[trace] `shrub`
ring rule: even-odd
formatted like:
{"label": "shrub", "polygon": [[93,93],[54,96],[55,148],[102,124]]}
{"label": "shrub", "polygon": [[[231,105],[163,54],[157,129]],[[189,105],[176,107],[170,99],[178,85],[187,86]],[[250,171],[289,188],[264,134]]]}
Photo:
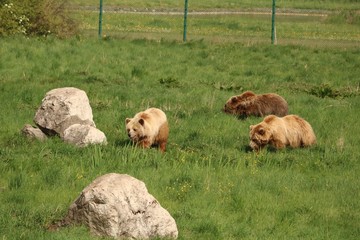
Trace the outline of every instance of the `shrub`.
{"label": "shrub", "polygon": [[6,4],[3,0],[1,3],[0,14],[0,20],[2,24],[0,26],[0,35],[10,35],[19,33],[24,34],[26,34],[26,28],[27,30],[29,24],[29,20],[26,16],[26,15],[22,13],[21,9],[17,6],[10,2]]}
{"label": "shrub", "polygon": [[46,36],[51,34],[63,38],[71,36],[77,33],[77,23],[70,17],[68,9],[68,1],[66,0],[0,0],[0,20],[2,24],[0,26],[0,36],[5,36],[17,34],[22,34],[28,36]]}

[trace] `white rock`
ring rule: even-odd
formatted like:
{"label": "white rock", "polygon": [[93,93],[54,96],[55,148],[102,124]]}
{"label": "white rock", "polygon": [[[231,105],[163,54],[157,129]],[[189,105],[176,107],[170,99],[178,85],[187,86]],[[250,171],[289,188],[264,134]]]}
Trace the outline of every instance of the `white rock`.
{"label": "white rock", "polygon": [[101,236],[110,236],[116,238],[149,239],[157,237],[178,238],[178,232],[175,220],[171,216],[168,211],[161,207],[160,203],[151,195],[148,192],[144,183],[126,174],[119,174],[111,173],[99,177],[83,190],[81,194],[77,199],[70,207],[66,222],[82,223],[88,226],[93,234]]}
{"label": "white rock", "polygon": [[[81,147],[86,146],[89,144],[106,144],[106,137],[104,133],[96,128],[96,126],[93,120],[92,110],[86,93],[82,90],[71,87],[66,87],[64,88],[60,88],[54,89],[46,93],[41,105],[38,109],[35,115],[34,120],[35,123],[43,133],[49,136],[54,135],[59,135],[64,141]],[[31,131],[34,129],[27,128],[26,131]]]}
{"label": "white rock", "polygon": [[66,142],[73,144],[77,146],[82,147],[86,146],[90,144],[106,144],[107,142],[106,137],[104,133],[98,129],[94,127],[89,125],[74,124],[69,127],[63,132],[62,139]]}
{"label": "white rock", "polygon": [[76,88],[70,87],[60,88],[54,89],[46,93],[41,105],[38,109],[35,115],[34,120],[35,124],[45,133],[48,135],[58,135],[62,136],[65,129],[74,124],[78,124],[89,125],[95,127],[95,124],[93,120],[92,110],[89,103],[88,97],[84,91]]}
{"label": "white rock", "polygon": [[24,135],[31,139],[36,139],[42,141],[46,140],[47,138],[47,137],[39,128],[35,128],[29,124],[25,124],[25,125],[22,130],[21,130]]}

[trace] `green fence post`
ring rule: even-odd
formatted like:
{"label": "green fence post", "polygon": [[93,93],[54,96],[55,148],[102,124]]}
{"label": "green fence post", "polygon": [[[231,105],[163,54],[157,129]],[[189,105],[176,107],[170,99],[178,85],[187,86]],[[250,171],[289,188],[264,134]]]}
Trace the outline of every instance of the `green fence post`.
{"label": "green fence post", "polygon": [[185,0],[184,15],[184,28],[183,37],[183,41],[186,42],[187,25],[187,21],[188,5],[188,0]]}
{"label": "green fence post", "polygon": [[100,40],[102,36],[102,20],[103,4],[103,0],[100,0],[100,4],[99,17],[99,27],[98,36]]}
{"label": "green fence post", "polygon": [[276,44],[276,34],[275,19],[276,4],[276,0],[273,0],[272,5],[272,27],[271,40],[272,44]]}

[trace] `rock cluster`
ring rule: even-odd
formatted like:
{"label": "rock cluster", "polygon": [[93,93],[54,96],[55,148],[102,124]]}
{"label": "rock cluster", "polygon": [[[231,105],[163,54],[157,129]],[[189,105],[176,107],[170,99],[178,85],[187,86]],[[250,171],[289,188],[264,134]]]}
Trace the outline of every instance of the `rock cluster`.
{"label": "rock cluster", "polygon": [[37,128],[33,127],[27,123],[22,130],[23,133],[29,137],[43,140],[50,136],[58,135],[64,141],[80,147],[86,146],[89,144],[106,144],[106,137],[104,133],[97,128],[93,120],[92,110],[86,93],[82,90],[71,87],[53,89],[45,94],[41,104],[36,113],[34,119]]}

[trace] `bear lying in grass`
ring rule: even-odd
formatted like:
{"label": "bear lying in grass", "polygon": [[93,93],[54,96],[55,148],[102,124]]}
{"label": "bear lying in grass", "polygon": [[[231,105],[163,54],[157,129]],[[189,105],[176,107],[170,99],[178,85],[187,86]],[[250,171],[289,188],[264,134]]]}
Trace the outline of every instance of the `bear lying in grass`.
{"label": "bear lying in grass", "polygon": [[240,95],[231,97],[226,103],[223,109],[224,112],[238,116],[240,118],[245,118],[250,116],[263,117],[272,114],[278,116],[284,116],[288,114],[288,105],[284,98],[274,93],[262,94],[257,95],[251,91],[246,91]]}
{"label": "bear lying in grass", "polygon": [[304,147],[310,146],[316,143],[316,137],[313,130],[311,126],[307,121],[300,117],[296,115],[288,115],[281,118],[274,115],[269,115],[260,123],[256,125],[251,125],[249,134],[250,138],[250,146],[254,151],[258,151],[265,147],[268,144],[272,146],[277,149],[281,149],[289,146],[293,148]]}
{"label": "bear lying in grass", "polygon": [[138,113],[132,118],[126,118],[125,122],[126,126],[126,129],[129,139],[137,145],[144,148],[149,148],[152,146],[158,146],[161,152],[165,152],[169,133],[167,118],[164,112],[157,108],[150,108],[146,110]]}

